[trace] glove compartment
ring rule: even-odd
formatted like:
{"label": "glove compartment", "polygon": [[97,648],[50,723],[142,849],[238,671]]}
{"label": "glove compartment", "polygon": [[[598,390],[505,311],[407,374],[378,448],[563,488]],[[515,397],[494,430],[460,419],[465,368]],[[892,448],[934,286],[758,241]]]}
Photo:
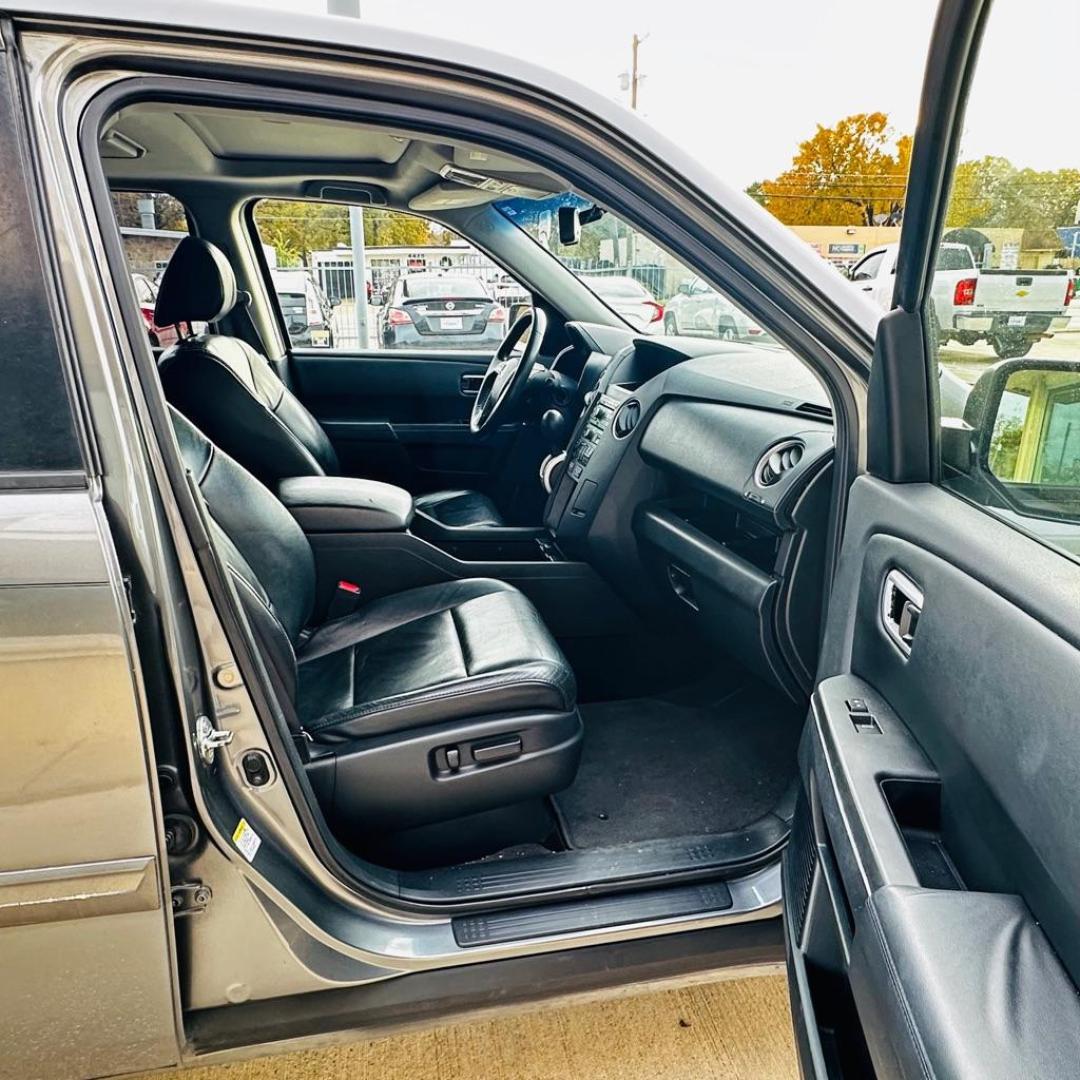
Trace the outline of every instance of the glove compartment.
{"label": "glove compartment", "polygon": [[677,502],[644,503],[635,514],[634,529],[643,560],[674,618],[690,620],[705,636],[763,678],[795,698],[801,695],[777,647],[774,629],[774,613],[781,581],[773,571],[784,537],[766,527],[745,521],[737,514],[722,514],[702,503],[688,504]]}

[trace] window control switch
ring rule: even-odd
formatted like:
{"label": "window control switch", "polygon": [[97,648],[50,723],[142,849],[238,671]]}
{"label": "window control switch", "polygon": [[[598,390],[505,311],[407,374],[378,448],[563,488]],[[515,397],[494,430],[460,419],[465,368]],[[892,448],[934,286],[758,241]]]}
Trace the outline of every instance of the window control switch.
{"label": "window control switch", "polygon": [[850,712],[850,717],[855,730],[860,733],[881,734],[881,729],[874,716],[867,712]]}

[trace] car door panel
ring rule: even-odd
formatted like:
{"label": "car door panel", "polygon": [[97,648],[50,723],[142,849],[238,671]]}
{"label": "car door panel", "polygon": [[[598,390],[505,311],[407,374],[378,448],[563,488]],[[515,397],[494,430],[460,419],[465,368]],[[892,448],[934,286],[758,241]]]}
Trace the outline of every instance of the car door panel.
{"label": "car door panel", "polygon": [[326,430],[337,451],[344,473],[392,482],[418,492],[445,487],[491,487],[514,430],[503,428],[481,439],[469,432],[468,419],[479,382],[491,358],[489,353],[375,351],[362,354],[299,349],[292,354],[297,393]]}
{"label": "car door panel", "polygon": [[[1041,1061],[1044,1075],[1067,1075],[1080,1018],[1075,992],[1059,995],[1080,973],[1080,861],[1068,808],[1080,781],[1080,731],[1075,722],[1075,702],[1080,699],[1080,628],[1076,623],[1080,566],[933,485],[896,485],[865,476],[854,483],[817,691],[802,749],[803,796],[784,871],[791,984],[804,1068],[809,1076],[855,1075],[871,1060],[878,1076],[1007,1076],[1016,1060]],[[924,604],[906,657],[885,629],[880,603],[887,574],[899,568],[923,592]],[[984,1037],[991,1017],[998,1017],[993,1040]],[[1032,1017],[1038,1017],[1038,1048],[1032,1046]],[[853,717],[849,703],[862,701],[866,711]]]}

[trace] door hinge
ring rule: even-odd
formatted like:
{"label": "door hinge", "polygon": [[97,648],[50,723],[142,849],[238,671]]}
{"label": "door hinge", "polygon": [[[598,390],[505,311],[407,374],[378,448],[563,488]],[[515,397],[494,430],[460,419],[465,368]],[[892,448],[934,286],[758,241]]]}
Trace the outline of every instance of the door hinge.
{"label": "door hinge", "polygon": [[233,731],[215,728],[209,718],[204,715],[199,715],[196,721],[195,744],[199,754],[205,764],[209,765],[213,764],[216,749],[229,744],[233,738]]}
{"label": "door hinge", "polygon": [[212,889],[200,882],[185,882],[173,886],[171,890],[171,909],[175,917],[200,913],[206,909],[212,897]]}

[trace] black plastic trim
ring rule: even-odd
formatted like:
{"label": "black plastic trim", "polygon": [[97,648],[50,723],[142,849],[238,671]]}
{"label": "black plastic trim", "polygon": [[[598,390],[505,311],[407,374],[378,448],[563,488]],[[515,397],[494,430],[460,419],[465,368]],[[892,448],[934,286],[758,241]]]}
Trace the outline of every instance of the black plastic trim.
{"label": "black plastic trim", "polygon": [[729,909],[733,903],[730,891],[721,881],[706,884],[580,901],[559,905],[461,917],[452,920],[453,935],[461,948],[485,946],[540,937],[558,936],[621,924],[679,917]]}
{"label": "black plastic trim", "polygon": [[466,864],[446,869],[399,873],[399,895],[403,898],[429,903],[483,902],[549,894],[563,898],[608,892],[652,879],[673,883],[705,878],[736,877],[776,859],[788,836],[788,823],[771,812],[739,831],[724,834],[651,841],[607,849],[565,851],[508,860]]}

